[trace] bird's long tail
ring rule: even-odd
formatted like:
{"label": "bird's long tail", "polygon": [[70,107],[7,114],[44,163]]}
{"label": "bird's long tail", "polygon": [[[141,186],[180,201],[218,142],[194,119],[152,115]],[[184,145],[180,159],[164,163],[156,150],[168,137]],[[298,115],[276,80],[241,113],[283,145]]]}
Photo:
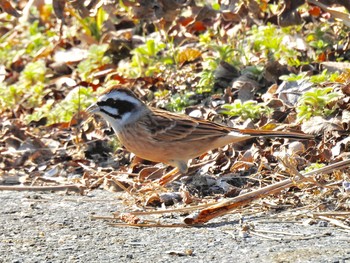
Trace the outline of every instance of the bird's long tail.
{"label": "bird's long tail", "polygon": [[265,130],[244,129],[243,129],[233,129],[231,133],[245,135],[253,137],[261,137],[278,138],[282,138],[301,139],[313,139],[314,137],[313,135],[296,132],[275,131]]}

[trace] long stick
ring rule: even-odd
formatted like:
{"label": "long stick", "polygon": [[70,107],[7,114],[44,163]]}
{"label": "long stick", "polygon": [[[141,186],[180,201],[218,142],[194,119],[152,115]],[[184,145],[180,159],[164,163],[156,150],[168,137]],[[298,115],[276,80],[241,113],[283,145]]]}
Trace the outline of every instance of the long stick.
{"label": "long stick", "polygon": [[70,190],[83,194],[85,187],[82,185],[62,185],[60,186],[0,186],[0,191],[46,191],[61,191]]}
{"label": "long stick", "polygon": [[281,191],[286,188],[294,186],[296,183],[300,183],[309,180],[313,174],[328,173],[334,170],[339,169],[346,167],[350,165],[350,160],[347,160],[336,163],[327,166],[304,174],[300,178],[287,179],[282,181],[259,189],[251,192],[250,193],[246,193],[231,199],[223,201],[219,203],[202,210],[199,214],[194,217],[189,217],[185,219],[185,223],[191,225],[198,224],[202,224],[216,217],[224,215],[230,212],[236,208],[243,206],[252,201]]}

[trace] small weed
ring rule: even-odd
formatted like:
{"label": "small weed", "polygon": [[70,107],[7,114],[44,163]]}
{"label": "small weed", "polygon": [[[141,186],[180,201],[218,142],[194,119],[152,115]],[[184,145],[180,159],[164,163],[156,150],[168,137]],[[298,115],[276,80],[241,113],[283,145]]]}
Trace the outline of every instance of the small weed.
{"label": "small weed", "polygon": [[335,82],[339,75],[339,73],[337,72],[331,73],[329,74],[326,69],[322,71],[321,74],[314,75],[310,77],[310,82],[317,84],[320,84],[326,82]]}
{"label": "small weed", "polygon": [[337,104],[331,102],[334,102],[342,96],[339,92],[333,92],[333,87],[328,87],[326,88],[316,88],[306,92],[301,96],[299,100],[296,108],[297,114],[299,121],[306,119],[307,120],[314,116],[324,116],[326,117],[331,115],[337,108]]}
{"label": "small weed", "polygon": [[46,101],[46,103],[41,107],[36,109],[31,115],[27,116],[26,121],[38,120],[43,117],[48,117],[48,124],[70,121],[73,115],[77,113],[80,110],[84,109],[91,104],[95,100],[95,96],[91,88],[80,87],[76,87],[68,93],[68,95],[63,100],[58,103],[51,99]]}
{"label": "small weed", "polygon": [[311,171],[319,169],[325,166],[325,164],[321,163],[312,163],[307,167],[305,168],[303,172],[306,173],[311,172]]}
{"label": "small weed", "polygon": [[19,80],[16,84],[10,85],[8,86],[3,83],[0,86],[0,106],[1,110],[11,109],[19,104],[25,108],[32,108],[41,105],[43,97],[44,97],[47,91],[44,90],[44,85],[46,70],[45,62],[43,60],[39,60],[35,62],[28,63],[20,75]]}
{"label": "small weed", "polygon": [[215,82],[215,78],[214,73],[218,66],[221,61],[227,62],[231,64],[238,64],[234,60],[234,55],[236,51],[231,45],[211,45],[212,50],[217,54],[212,57],[208,57],[204,63],[204,70],[198,74],[199,80],[196,90],[197,93],[200,94],[208,92],[211,92]]}
{"label": "small weed", "polygon": [[158,98],[164,98],[168,96],[169,92],[170,91],[165,89],[163,90],[159,90],[155,92],[154,91],[154,96]]}
{"label": "small weed", "polygon": [[197,86],[196,87],[196,92],[199,94],[208,93],[206,92],[211,92],[214,85],[215,80],[214,71],[212,70],[206,69],[197,75],[201,78],[200,79]]}
{"label": "small weed", "polygon": [[104,44],[100,45],[93,45],[89,48],[87,56],[87,58],[78,64],[80,65],[77,66],[77,70],[82,80],[92,80],[92,78],[91,73],[98,68],[103,65],[107,64],[111,62],[111,60],[109,57],[105,56],[105,52],[106,52],[108,48],[108,44]]}
{"label": "small weed", "polygon": [[271,24],[270,24],[266,26],[253,26],[251,31],[251,35],[250,39],[252,40],[254,50],[257,51],[262,51],[266,53],[267,57],[269,57],[280,50],[280,47],[283,39],[283,35],[279,33],[277,27]]}
{"label": "small weed", "polygon": [[307,76],[307,72],[300,72],[302,73],[295,75],[297,74],[284,75],[280,77],[280,80],[291,82],[306,81],[310,81],[311,83],[318,84],[328,81],[331,82],[336,82],[339,76],[339,74],[340,73],[336,72],[329,74],[326,69],[319,74],[311,76]]}
{"label": "small weed", "polygon": [[[287,64],[291,66],[299,66],[301,63],[298,58],[302,54],[293,47],[288,45],[284,38],[290,35],[292,30],[298,30],[298,27],[279,29],[275,25],[269,24],[265,26],[253,26],[251,30],[247,32],[248,38],[248,45],[245,45],[246,53],[248,52],[247,56],[253,56],[251,59],[253,59],[254,55],[258,58],[262,58],[270,60],[276,60],[283,64]],[[247,50],[247,48],[251,48],[251,50]]]}
{"label": "small weed", "polygon": [[307,72],[301,72],[300,74],[296,74],[292,73],[288,75],[283,75],[279,77],[280,80],[290,82],[296,82],[304,80],[308,79],[307,78]]}
{"label": "small weed", "polygon": [[19,80],[19,82],[24,83],[30,85],[30,84],[34,84],[38,82],[44,82],[45,80],[46,68],[45,63],[43,60],[39,60],[39,61],[28,63],[24,69],[21,73]]}
{"label": "small weed", "polygon": [[238,116],[242,118],[243,120],[250,119],[254,119],[252,120],[258,119],[262,116],[265,115],[269,116],[273,113],[273,109],[255,101],[247,101],[243,103],[239,100],[235,100],[234,103],[230,104],[226,104],[222,105],[223,110],[220,111],[221,114],[223,114],[231,116]]}
{"label": "small weed", "polygon": [[[55,36],[53,32],[49,30],[45,30],[45,28],[39,25],[39,21],[35,21],[30,24],[23,24],[23,28],[22,31],[16,32],[16,34],[9,38],[6,38],[7,34],[0,38],[0,42],[1,46],[0,51],[0,63],[7,67],[11,67],[11,63],[24,56],[28,58],[35,57],[38,51],[45,47],[46,48],[54,45],[52,40]],[[9,34],[13,31],[9,31],[8,34]]]}
{"label": "small weed", "polygon": [[82,18],[72,9],[70,9],[70,13],[74,16],[88,35],[93,37],[94,38],[98,41],[100,40],[103,32],[103,23],[108,19],[108,15],[106,11],[101,6],[97,11],[95,16],[94,17],[88,16],[89,17]]}
{"label": "small weed", "polygon": [[192,105],[197,101],[191,100],[191,97],[195,94],[192,92],[185,92],[187,93],[183,94],[178,93],[174,95],[170,98],[170,101],[165,107],[167,110],[175,112],[180,112],[184,110],[184,108],[188,107],[188,106]]}
{"label": "small weed", "polygon": [[138,47],[131,51],[132,57],[131,62],[125,66],[122,70],[126,71],[126,73],[132,77],[148,76],[152,76],[157,73],[161,72],[167,65],[173,65],[174,61],[173,57],[167,54],[159,55],[160,52],[165,52],[167,45],[162,42],[157,42],[153,39],[148,39],[145,44]]}
{"label": "small weed", "polygon": [[259,82],[260,81],[264,79],[265,69],[265,67],[264,66],[254,65],[255,66],[251,66],[245,67],[245,68],[241,70],[241,74],[250,76],[255,80]]}
{"label": "small weed", "polygon": [[311,33],[306,36],[306,40],[309,44],[312,47],[316,49],[316,53],[317,55],[324,52],[326,50],[332,46],[333,41],[334,41],[332,37],[330,37],[332,31],[329,24],[327,23],[323,23],[318,26],[312,30],[312,33]]}

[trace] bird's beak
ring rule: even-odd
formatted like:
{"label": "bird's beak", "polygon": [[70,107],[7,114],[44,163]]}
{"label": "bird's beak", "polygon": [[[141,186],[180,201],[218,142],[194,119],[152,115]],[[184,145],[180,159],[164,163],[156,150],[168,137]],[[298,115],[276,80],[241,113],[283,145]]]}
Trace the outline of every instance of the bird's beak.
{"label": "bird's beak", "polygon": [[85,110],[90,114],[93,114],[98,112],[99,110],[99,106],[95,103],[91,105]]}

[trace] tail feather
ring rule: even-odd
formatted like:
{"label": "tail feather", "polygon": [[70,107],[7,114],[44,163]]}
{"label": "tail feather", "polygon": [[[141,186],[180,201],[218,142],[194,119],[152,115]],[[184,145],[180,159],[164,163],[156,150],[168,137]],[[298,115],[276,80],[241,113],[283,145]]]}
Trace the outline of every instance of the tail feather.
{"label": "tail feather", "polygon": [[273,131],[268,130],[264,130],[244,129],[233,129],[232,133],[233,132],[237,134],[238,133],[242,134],[243,136],[245,135],[253,137],[261,137],[278,138],[282,138],[301,139],[313,139],[314,137],[313,135],[296,132]]}

